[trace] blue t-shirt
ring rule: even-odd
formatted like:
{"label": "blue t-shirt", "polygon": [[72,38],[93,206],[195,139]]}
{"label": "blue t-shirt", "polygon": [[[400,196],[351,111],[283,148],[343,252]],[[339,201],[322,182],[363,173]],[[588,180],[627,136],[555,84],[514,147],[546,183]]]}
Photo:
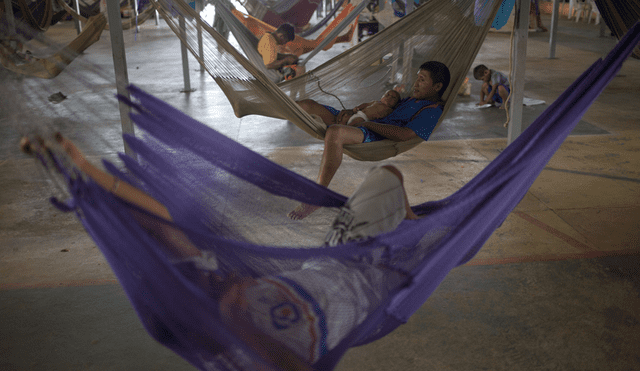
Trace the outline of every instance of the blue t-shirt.
{"label": "blue t-shirt", "polygon": [[[434,107],[426,108],[421,111],[422,108],[436,104],[436,102],[425,100],[419,100],[409,97],[401,100],[392,113],[380,119],[372,120],[374,122],[402,127],[407,127],[411,129],[421,138],[426,141],[429,137],[437,124],[443,112],[441,105]],[[419,110],[420,114],[416,115]]]}

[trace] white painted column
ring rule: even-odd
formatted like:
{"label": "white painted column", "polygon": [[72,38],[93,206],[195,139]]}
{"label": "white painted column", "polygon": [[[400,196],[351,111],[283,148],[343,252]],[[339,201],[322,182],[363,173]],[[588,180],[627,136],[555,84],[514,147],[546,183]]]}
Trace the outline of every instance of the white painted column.
{"label": "white painted column", "polygon": [[508,127],[508,144],[512,143],[522,132],[522,118],[525,76],[525,70],[529,20],[530,0],[517,0],[515,4],[515,27],[514,42],[512,51],[513,75],[510,82],[511,90],[511,96],[509,104],[510,116],[510,121]]}
{"label": "white painted column", "polygon": [[[107,0],[107,12],[109,27],[116,82],[117,93],[128,98],[131,96],[126,88],[129,84],[124,43],[120,10],[119,0]],[[131,109],[125,104],[119,101],[119,108],[123,134],[124,133],[135,135],[133,124],[129,116]],[[124,144],[125,154],[134,157],[135,155],[126,142]]]}
{"label": "white painted column", "polygon": [[[181,40],[180,44],[181,46],[181,51],[183,71],[184,88],[181,92],[189,93],[195,90],[191,88],[190,81],[189,69],[188,52],[185,43]],[[184,16],[178,15],[179,19],[179,25],[181,33],[182,38],[186,40],[186,34],[185,21]]]}
{"label": "white painted column", "polygon": [[556,47],[556,41],[557,35],[558,21],[560,16],[559,9],[559,0],[553,0],[553,5],[550,35],[549,48],[549,58],[552,59],[557,58],[555,57]]}

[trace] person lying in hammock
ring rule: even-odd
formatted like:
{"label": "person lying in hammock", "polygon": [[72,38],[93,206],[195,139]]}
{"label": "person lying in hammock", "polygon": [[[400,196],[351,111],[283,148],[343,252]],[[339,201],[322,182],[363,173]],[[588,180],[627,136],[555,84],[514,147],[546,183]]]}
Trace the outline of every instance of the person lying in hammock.
{"label": "person lying in hammock", "polygon": [[[344,145],[373,142],[386,139],[402,142],[418,137],[426,141],[429,137],[438,122],[443,111],[442,93],[447,90],[450,80],[450,73],[448,67],[441,62],[429,61],[421,65],[410,97],[402,99],[391,114],[380,119],[363,122],[357,126],[333,125],[338,120],[348,113],[342,112],[309,99],[297,102],[308,113],[318,115],[328,127],[324,139],[325,145],[317,182],[327,188],[341,163]],[[312,205],[302,204],[289,213],[289,217],[295,220],[303,219],[319,207]]]}
{"label": "person lying in hammock", "polygon": [[[299,269],[261,277],[241,277],[231,274],[223,278],[215,271],[217,265],[203,262],[199,266],[202,271],[201,283],[218,300],[220,312],[225,322],[237,331],[237,335],[259,354],[284,369],[306,370],[326,352],[334,347],[358,325],[378,306],[385,294],[373,288],[384,286],[382,275],[376,274],[376,259],[355,262],[349,267],[331,257],[307,259]],[[393,231],[405,219],[419,219],[409,206],[401,172],[392,165],[373,167],[363,182],[340,210],[326,236],[325,245],[332,246]],[[55,138],[74,165],[98,185],[116,196],[165,220],[172,221],[172,217],[164,205],[142,190],[103,171],[87,161],[79,149],[69,140],[58,133]],[[190,242],[188,238],[178,230],[173,230],[172,235],[165,245],[184,261],[212,259]],[[34,144],[24,137],[20,145],[25,153],[33,153],[45,147],[44,140]],[[159,226],[147,226],[156,233]]]}
{"label": "person lying in hammock", "polygon": [[363,122],[373,120],[380,119],[391,114],[401,99],[400,93],[395,90],[388,90],[379,101],[376,101],[362,104],[353,108],[351,114],[346,114],[342,116],[341,122],[337,123],[343,124],[344,119],[349,120],[345,123],[351,126],[355,126]]}
{"label": "person lying in hammock", "polygon": [[294,40],[295,35],[293,26],[285,23],[278,27],[274,33],[265,33],[260,40],[257,47],[258,51],[262,57],[264,65],[268,69],[278,70],[279,72],[284,73],[283,68],[289,65],[295,65],[298,61],[298,57],[293,54],[283,54],[279,53],[279,46]]}

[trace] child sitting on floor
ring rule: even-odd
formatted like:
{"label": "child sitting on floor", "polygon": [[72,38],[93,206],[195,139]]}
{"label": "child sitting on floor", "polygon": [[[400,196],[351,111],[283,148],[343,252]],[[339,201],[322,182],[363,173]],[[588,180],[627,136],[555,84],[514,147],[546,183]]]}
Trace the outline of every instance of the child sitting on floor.
{"label": "child sitting on floor", "polygon": [[364,103],[352,109],[354,113],[348,120],[347,125],[353,126],[363,122],[382,118],[390,114],[401,99],[400,93],[394,90],[388,90],[379,101]]}
{"label": "child sitting on floor", "polygon": [[507,109],[505,103],[510,93],[510,85],[507,76],[498,71],[490,69],[486,66],[481,64],[474,68],[473,74],[475,79],[483,81],[483,84],[481,90],[481,101],[476,105],[494,104],[502,109]]}

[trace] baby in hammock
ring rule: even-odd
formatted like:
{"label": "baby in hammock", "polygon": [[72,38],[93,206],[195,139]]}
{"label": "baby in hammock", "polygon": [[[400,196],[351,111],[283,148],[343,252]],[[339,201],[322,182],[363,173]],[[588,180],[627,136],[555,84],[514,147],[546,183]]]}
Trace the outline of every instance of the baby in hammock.
{"label": "baby in hammock", "polygon": [[382,118],[390,114],[394,109],[400,100],[401,98],[400,93],[394,90],[387,90],[380,101],[371,102],[362,104],[352,109],[354,113],[348,120],[347,125],[356,126],[363,122]]}

